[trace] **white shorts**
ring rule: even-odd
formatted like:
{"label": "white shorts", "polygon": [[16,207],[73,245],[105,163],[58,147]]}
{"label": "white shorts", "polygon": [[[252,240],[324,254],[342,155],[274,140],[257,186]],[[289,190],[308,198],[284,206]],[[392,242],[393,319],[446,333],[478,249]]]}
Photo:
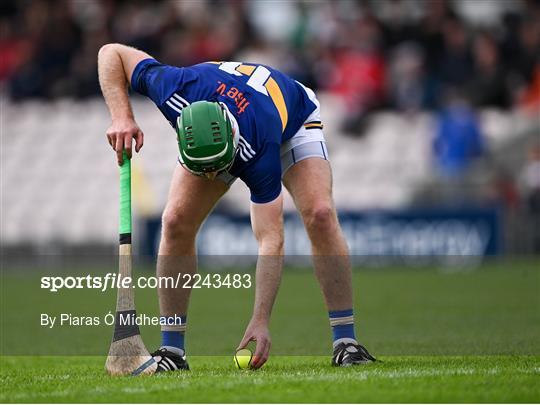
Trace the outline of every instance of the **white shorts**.
{"label": "white shorts", "polygon": [[[312,90],[302,85],[311,101],[316,105],[316,108],[305,121],[303,125],[294,136],[281,145],[280,152],[282,173],[282,177],[293,165],[305,159],[314,157],[328,160],[328,153],[323,132],[323,127],[320,115],[320,104]],[[216,177],[230,186],[237,178],[226,172],[222,172]]]}

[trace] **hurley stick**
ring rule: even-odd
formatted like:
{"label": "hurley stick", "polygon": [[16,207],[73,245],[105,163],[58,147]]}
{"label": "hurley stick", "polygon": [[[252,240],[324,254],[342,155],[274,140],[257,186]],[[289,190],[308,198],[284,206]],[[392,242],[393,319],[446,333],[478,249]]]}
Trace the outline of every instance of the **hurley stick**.
{"label": "hurley stick", "polygon": [[[153,374],[157,368],[157,364],[144,345],[140,334],[139,327],[134,322],[136,315],[134,296],[134,290],[130,282],[129,288],[119,288],[117,294],[116,320],[113,337],[105,367],[108,373],[112,375],[126,375]],[[131,163],[124,151],[124,161],[120,169],[120,210],[119,233],[119,276],[122,280],[127,277],[132,278],[132,261],[131,238],[132,227],[131,206]]]}

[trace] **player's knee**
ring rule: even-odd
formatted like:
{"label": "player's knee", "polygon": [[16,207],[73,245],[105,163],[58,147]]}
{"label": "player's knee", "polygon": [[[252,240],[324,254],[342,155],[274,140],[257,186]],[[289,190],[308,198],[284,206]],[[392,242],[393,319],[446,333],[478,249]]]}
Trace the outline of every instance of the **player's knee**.
{"label": "player's knee", "polygon": [[195,239],[197,228],[187,216],[177,212],[165,210],[162,217],[162,236],[168,240],[181,240],[185,241],[191,239]]}
{"label": "player's knee", "polygon": [[337,221],[336,214],[333,205],[329,202],[324,202],[313,204],[309,209],[305,210],[304,215],[304,219],[308,232],[326,232],[334,228]]}

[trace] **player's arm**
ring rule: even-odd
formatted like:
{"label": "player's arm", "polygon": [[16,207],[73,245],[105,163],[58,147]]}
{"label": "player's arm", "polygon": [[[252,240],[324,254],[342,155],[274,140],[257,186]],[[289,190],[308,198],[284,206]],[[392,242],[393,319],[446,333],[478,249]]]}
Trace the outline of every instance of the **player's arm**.
{"label": "player's arm", "polygon": [[139,151],[143,145],[144,135],[135,121],[128,95],[128,87],[134,70],[139,62],[150,57],[147,53],[121,44],[105,44],[98,53],[98,72],[101,89],[111,115],[112,124],[107,131],[107,137],[111,146],[116,152],[119,165],[123,164],[122,153],[124,149],[131,158],[132,140],[136,140],[135,151]]}
{"label": "player's arm", "polygon": [[281,193],[276,199],[268,203],[261,204],[251,203],[251,218],[254,234],[258,243],[258,259],[256,273],[256,283],[255,300],[252,318],[247,328],[239,348],[243,348],[251,341],[255,340],[257,344],[254,356],[251,365],[256,368],[261,367],[268,359],[271,344],[268,327],[273,305],[278,291],[281,278],[283,254],[283,214],[282,210],[283,202]]}

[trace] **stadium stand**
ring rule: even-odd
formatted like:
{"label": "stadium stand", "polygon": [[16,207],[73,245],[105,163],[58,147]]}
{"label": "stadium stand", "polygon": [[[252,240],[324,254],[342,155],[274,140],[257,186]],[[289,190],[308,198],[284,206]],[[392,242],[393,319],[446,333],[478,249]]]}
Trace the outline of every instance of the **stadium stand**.
{"label": "stadium stand", "polygon": [[[114,243],[117,220],[117,170],[104,134],[110,120],[100,94],[96,71],[96,55],[103,43],[120,42],[143,49],[166,63],[183,66],[210,60],[244,60],[271,64],[316,90],[320,96],[326,136],[335,176],[334,193],[339,210],[398,209],[430,203],[444,204],[446,183],[472,181],[472,188],[480,189],[472,200],[492,203],[493,187],[476,187],[479,181],[493,178],[499,164],[506,161],[505,152],[513,145],[518,156],[525,156],[523,139],[539,139],[540,91],[540,4],[538,0],[495,1],[437,0],[295,1],[272,8],[272,2],[200,1],[195,2],[137,1],[39,1],[23,2],[7,0],[0,7],[0,25],[4,33],[0,42],[1,152],[1,247],[31,244],[47,246]],[[176,164],[176,141],[172,129],[149,102],[137,97],[134,101],[135,115],[146,135],[145,147],[135,161],[134,176],[135,211],[138,217],[156,217],[164,206],[170,175]],[[470,134],[478,138],[476,153],[446,155],[433,145],[436,134],[459,152],[462,140],[455,136],[460,117],[467,116]],[[217,209],[226,212],[247,213],[247,189],[238,181]],[[508,190],[512,187],[526,162],[515,158],[505,166],[512,167]],[[526,195],[518,188],[515,206],[524,211]],[[286,210],[293,210],[292,201],[287,197]]]}
{"label": "stadium stand", "polygon": [[[64,99],[46,103],[34,101],[4,105],[1,153],[2,175],[2,241],[4,245],[23,243],[88,243],[103,244],[114,243],[117,223],[117,171],[114,156],[103,135],[109,120],[104,104],[99,99],[76,101]],[[425,113],[409,116],[392,112],[380,112],[372,116],[369,131],[361,138],[349,137],[338,128],[344,114],[342,105],[334,96],[323,94],[321,98],[329,150],[334,172],[336,205],[342,210],[395,209],[409,205],[422,187],[439,179],[433,169],[431,149],[436,120],[433,114]],[[144,148],[135,159],[134,192],[136,213],[157,216],[164,206],[171,174],[176,165],[177,149],[175,133],[150,102],[137,98],[134,103],[135,114],[146,135]],[[489,148],[495,153],[516,140],[526,129],[535,130],[534,121],[515,114],[486,111],[482,115],[482,123]],[[238,180],[218,208],[245,214],[249,209],[247,188]],[[289,197],[286,202],[286,210],[294,209]]]}

